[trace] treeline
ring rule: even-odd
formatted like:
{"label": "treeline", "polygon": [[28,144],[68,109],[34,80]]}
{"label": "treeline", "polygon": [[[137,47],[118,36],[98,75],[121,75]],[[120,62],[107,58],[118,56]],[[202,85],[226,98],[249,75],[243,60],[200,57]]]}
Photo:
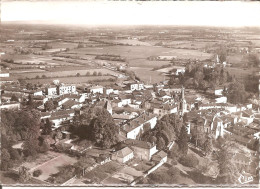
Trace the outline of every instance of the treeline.
{"label": "treeline", "polygon": [[[231,75],[229,73],[225,68],[218,66],[214,68],[208,68],[203,66],[203,64],[198,64],[200,65],[194,64],[188,64],[185,71],[184,78],[183,83],[184,81],[184,85],[188,85],[190,87],[192,86],[200,89],[205,90],[210,87],[210,88],[214,88],[227,83],[230,82],[234,81],[234,77]],[[193,78],[193,82],[191,83],[189,79],[189,78]]]}
{"label": "treeline", "polygon": [[[10,110],[1,112],[1,147],[2,157],[1,166],[1,170],[7,170],[15,165],[19,164],[25,159],[31,158],[35,157],[38,153],[42,152],[46,152],[49,148],[46,142],[40,139],[40,129],[41,125],[40,116],[40,112],[31,108],[30,110],[26,110],[14,111]],[[18,143],[23,141],[22,149],[23,147],[23,153],[22,153],[16,149],[12,148],[13,145]]]}
{"label": "treeline", "polygon": [[97,59],[104,60],[117,61],[126,62],[126,58],[123,58],[118,55],[98,55],[94,58]]}
{"label": "treeline", "polygon": [[224,94],[227,98],[228,102],[235,104],[242,103],[246,103],[250,96],[248,92],[256,92],[257,88],[257,82],[255,77],[254,82],[250,82],[251,77],[247,78],[244,83],[239,81],[224,68],[219,66],[212,68],[204,67],[203,64],[187,64],[186,69],[184,74],[182,74],[177,77],[171,77],[168,83],[171,86],[178,84],[184,85],[186,88],[199,89],[205,92],[209,89],[214,89],[220,87],[225,88]]}
{"label": "treeline", "polygon": [[147,141],[153,143],[157,145],[157,149],[162,150],[163,150],[167,149],[167,145],[171,143],[172,142],[176,142],[178,147],[177,148],[177,153],[172,151],[170,154],[173,158],[174,156],[177,158],[187,155],[188,149],[188,136],[186,127],[183,121],[178,115],[174,114],[168,114],[164,116],[157,122],[157,123],[154,129],[144,133],[141,137],[141,140]]}

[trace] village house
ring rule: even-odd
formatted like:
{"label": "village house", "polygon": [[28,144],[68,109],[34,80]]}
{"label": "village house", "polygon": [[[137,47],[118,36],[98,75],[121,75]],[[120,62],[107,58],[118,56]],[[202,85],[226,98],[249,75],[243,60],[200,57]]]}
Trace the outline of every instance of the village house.
{"label": "village house", "polygon": [[208,94],[216,96],[222,96],[224,91],[224,87],[217,87],[209,89],[206,91],[207,93]]}
{"label": "village house", "polygon": [[11,102],[9,103],[4,103],[0,105],[0,110],[5,110],[3,109],[12,110],[19,110],[21,105],[20,104],[19,102]]}
{"label": "village house", "polygon": [[99,100],[101,101],[97,101],[94,105],[96,107],[100,107],[106,109],[112,116],[112,109],[113,111],[112,105],[110,101],[111,100]]}
{"label": "village house", "polygon": [[255,118],[254,113],[253,114],[252,110],[246,110],[242,112],[240,112],[240,120],[245,122],[247,125],[253,122]]}
{"label": "village house", "polygon": [[10,75],[8,71],[1,68],[0,71],[0,77],[1,79],[5,77],[10,77]]}
{"label": "village house", "polygon": [[175,66],[171,69],[170,73],[173,75],[176,75],[177,76],[181,74],[184,74],[185,72],[185,67]]}
{"label": "village house", "polygon": [[215,99],[215,103],[227,103],[227,97],[223,96],[219,97],[216,97]]}
{"label": "village house", "polygon": [[113,119],[115,120],[119,120],[128,121],[132,119],[133,119],[139,115],[135,112],[129,113],[124,112],[120,114],[113,113],[115,114],[112,114]]}
{"label": "village house", "polygon": [[71,100],[67,100],[66,102],[62,104],[62,109],[69,110],[70,109],[74,109],[78,108],[78,109],[82,107],[82,103],[76,102],[78,101]]}
{"label": "village house", "polygon": [[103,86],[96,85],[98,86],[94,86],[87,88],[87,92],[95,94],[96,93],[103,94],[103,90],[104,90]]}
{"label": "village house", "polygon": [[148,113],[145,113],[134,119],[122,126],[122,130],[125,134],[126,137],[130,139],[136,139],[141,133],[146,132],[146,131],[154,128],[157,122],[157,118],[156,115]]}
{"label": "village house", "polygon": [[59,85],[58,85],[57,89],[57,93],[58,95],[71,94],[75,94],[76,92],[76,86],[74,85],[67,85],[61,84]]}
{"label": "village house", "polygon": [[178,111],[178,107],[177,105],[163,104],[153,104],[155,103],[151,104],[151,109],[153,109],[153,113],[159,116],[159,118],[160,118],[167,114],[177,113]]}
{"label": "village house", "polygon": [[129,147],[125,147],[122,149],[117,151],[112,154],[112,160],[115,160],[119,162],[120,163],[124,163],[134,158],[134,153]]}
{"label": "village house", "polygon": [[69,110],[62,110],[54,112],[41,112],[41,118],[45,123],[46,119],[49,119],[51,122],[52,120],[53,126],[54,128],[58,128],[59,127],[66,121],[70,122],[75,114],[75,110],[73,109]]}
{"label": "village house", "polygon": [[49,96],[53,96],[58,95],[57,91],[57,87],[53,85],[50,86],[45,88],[45,94]]}
{"label": "village house", "polygon": [[138,159],[150,161],[153,155],[158,151],[155,144],[152,144],[148,142],[137,140],[130,139],[126,139],[123,144],[124,144],[130,148],[134,151],[134,157],[138,158]]}
{"label": "village house", "polygon": [[144,84],[142,83],[128,83],[126,86],[127,90],[132,90],[130,91],[139,90],[144,90]]}

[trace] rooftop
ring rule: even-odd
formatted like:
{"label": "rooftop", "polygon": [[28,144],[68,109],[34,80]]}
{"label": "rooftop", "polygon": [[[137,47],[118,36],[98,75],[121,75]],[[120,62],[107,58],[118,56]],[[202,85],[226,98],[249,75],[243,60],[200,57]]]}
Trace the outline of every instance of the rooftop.
{"label": "rooftop", "polygon": [[125,144],[129,146],[133,146],[145,149],[150,149],[155,146],[151,144],[151,143],[143,141],[131,139],[126,139],[124,142]]}
{"label": "rooftop", "polygon": [[124,147],[124,148],[114,153],[117,155],[117,156],[123,158],[128,155],[134,152],[128,147]]}

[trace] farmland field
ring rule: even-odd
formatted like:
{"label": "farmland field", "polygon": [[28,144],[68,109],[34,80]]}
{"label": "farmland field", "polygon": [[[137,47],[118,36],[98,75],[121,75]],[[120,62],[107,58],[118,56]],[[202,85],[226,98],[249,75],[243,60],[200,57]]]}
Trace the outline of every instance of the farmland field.
{"label": "farmland field", "polygon": [[[137,59],[140,60],[144,60],[148,58],[146,57],[153,56],[177,56],[177,58],[183,58],[187,59],[191,58],[206,59],[212,56],[210,55],[212,54],[204,53],[202,52],[197,50],[181,49],[174,49],[161,47],[147,46],[107,46],[109,47],[95,48],[84,48],[79,51],[84,51],[89,53],[92,54],[110,54],[119,55],[123,57],[126,57],[131,67],[132,65],[133,67],[132,62]],[[74,52],[78,52],[78,49],[75,49]]]}
{"label": "farmland field", "polygon": [[89,72],[91,76],[94,72],[101,72],[103,75],[108,74],[115,74],[116,72],[106,69],[83,69],[79,70],[75,69],[75,70],[57,71],[48,71],[40,73],[21,73],[13,75],[10,75],[14,78],[31,78],[35,78],[37,76],[42,77],[42,75],[45,75],[47,77],[57,78],[58,77],[75,76],[78,73],[83,76],[85,76],[87,72]]}
{"label": "farmland field", "polygon": [[112,78],[116,78],[112,76],[84,76],[82,77],[62,77],[41,79],[25,80],[26,82],[34,84],[43,84],[52,83],[54,79],[55,80],[59,80],[60,82],[69,84],[70,83],[77,84],[91,82],[95,80],[106,80]]}
{"label": "farmland field", "polygon": [[52,42],[48,44],[54,49],[57,48],[71,48],[69,49],[74,48],[75,48],[79,45],[76,43],[63,42],[59,42],[55,41],[56,42]]}
{"label": "farmland field", "polygon": [[45,72],[45,70],[39,69],[19,69],[17,70],[10,70],[9,73],[12,74],[27,73],[34,72],[32,73],[37,72]]}
{"label": "farmland field", "polygon": [[149,83],[149,85],[151,80],[151,84],[158,83],[161,81],[168,78],[166,76],[162,75],[162,73],[156,71],[152,71],[151,68],[132,67],[131,66],[130,70],[134,71],[139,78],[143,81],[145,82],[145,84]]}
{"label": "farmland field", "polygon": [[133,45],[133,46],[135,45],[150,46],[152,45],[146,42],[143,42],[138,40],[132,39],[120,39],[118,40],[103,40],[106,42],[116,43],[125,44]]}

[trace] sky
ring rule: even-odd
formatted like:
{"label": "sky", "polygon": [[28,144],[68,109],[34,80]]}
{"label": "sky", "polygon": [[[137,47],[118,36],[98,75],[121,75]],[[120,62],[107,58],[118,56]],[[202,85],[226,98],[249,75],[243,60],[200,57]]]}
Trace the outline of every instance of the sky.
{"label": "sky", "polygon": [[238,1],[224,2],[207,2],[203,1],[199,2],[189,1],[165,2],[163,1],[157,2],[153,1],[149,2],[133,2],[91,1],[87,0],[79,1],[44,1],[40,0],[28,1],[22,1],[2,0],[1,11],[1,18],[2,22],[9,21],[23,21],[27,22],[34,21],[41,21],[52,24],[66,24],[89,25],[172,25],[195,26],[228,26],[232,27],[249,26],[260,26],[260,2],[242,2]]}

